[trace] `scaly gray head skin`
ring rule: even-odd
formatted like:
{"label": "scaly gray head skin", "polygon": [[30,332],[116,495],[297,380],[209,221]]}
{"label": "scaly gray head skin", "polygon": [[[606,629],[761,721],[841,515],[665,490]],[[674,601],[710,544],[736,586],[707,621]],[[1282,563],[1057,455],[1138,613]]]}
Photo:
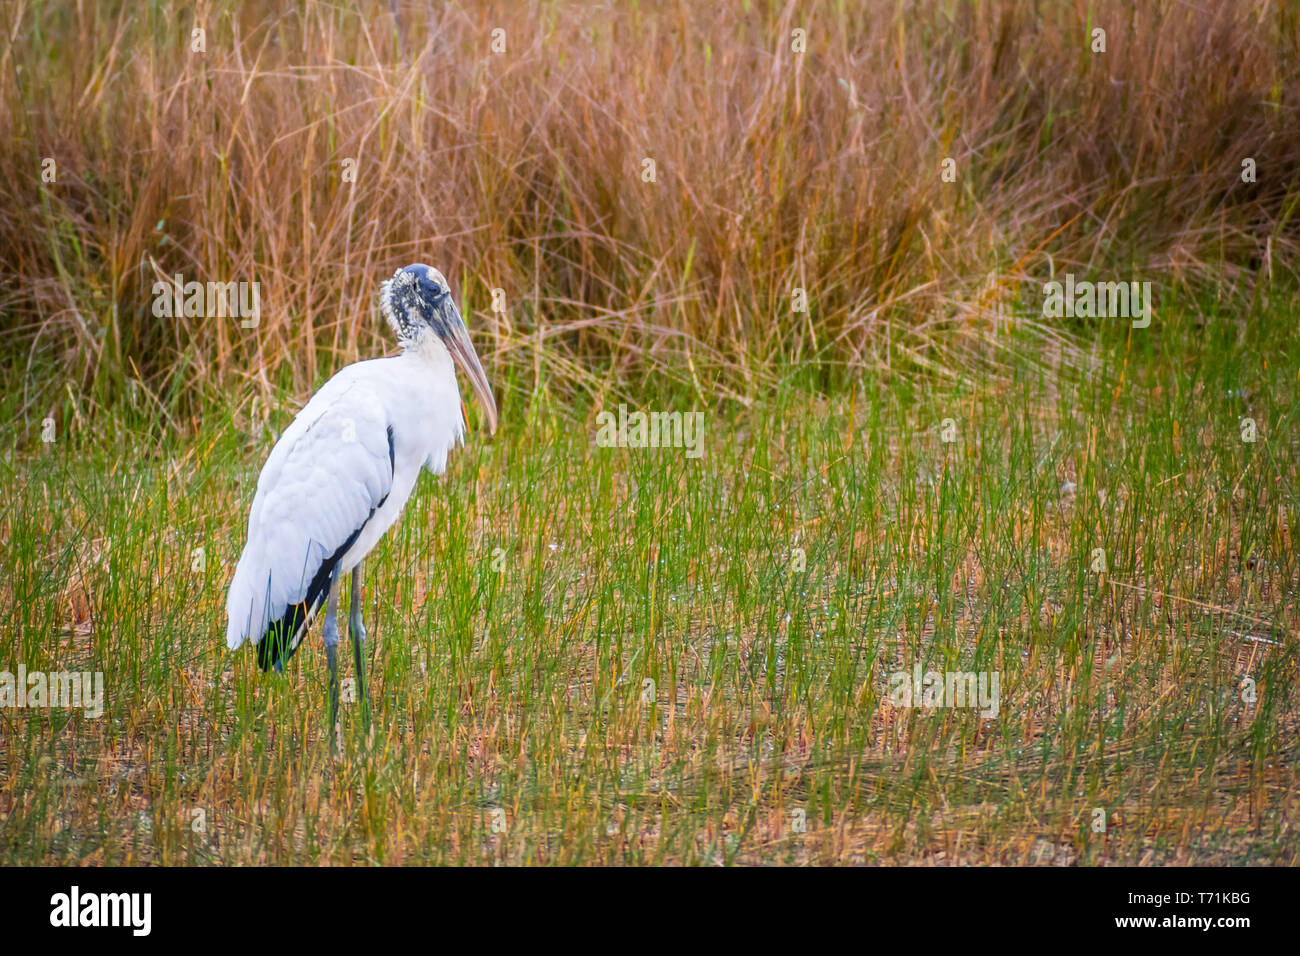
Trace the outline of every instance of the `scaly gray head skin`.
{"label": "scaly gray head skin", "polygon": [[473,346],[461,315],[450,294],[448,283],[438,270],[423,264],[413,264],[397,270],[393,277],[381,283],[380,308],[404,350],[418,349],[426,336],[436,336],[465,374],[487,413],[490,429],[494,434],[497,424],[497,409],[491,389]]}

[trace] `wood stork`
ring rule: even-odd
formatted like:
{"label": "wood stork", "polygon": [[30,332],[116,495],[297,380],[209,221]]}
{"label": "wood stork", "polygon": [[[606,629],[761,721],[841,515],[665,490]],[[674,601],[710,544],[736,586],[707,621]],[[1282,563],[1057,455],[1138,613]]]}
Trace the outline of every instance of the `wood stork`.
{"label": "wood stork", "polygon": [[401,355],[355,363],[338,372],[318,391],[279,438],[262,469],[249,514],[247,540],[227,594],[227,644],[232,651],[251,638],[261,670],[281,670],[300,644],[321,604],[325,604],[324,639],[328,665],[331,743],[336,725],[339,698],[336,615],[340,580],[352,571],[349,623],[359,695],[366,706],[363,666],[362,561],[398,517],[411,494],[421,468],[442,474],[450,450],[464,438],[465,425],[455,369],[459,365],[485,408],[490,430],[495,433],[498,414],[491,389],[443,274],[427,265],[415,264],[400,269],[381,286],[379,306],[401,345]]}

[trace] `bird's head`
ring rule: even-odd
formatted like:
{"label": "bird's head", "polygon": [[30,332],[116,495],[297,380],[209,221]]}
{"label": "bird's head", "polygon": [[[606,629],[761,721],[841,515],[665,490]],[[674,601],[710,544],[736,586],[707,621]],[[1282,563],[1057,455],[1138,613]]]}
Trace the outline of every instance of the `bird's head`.
{"label": "bird's head", "polygon": [[484,407],[491,431],[495,432],[497,424],[497,409],[489,383],[477,356],[462,317],[451,296],[448,283],[438,270],[423,264],[413,264],[397,270],[393,277],[381,283],[380,308],[404,349],[419,349],[436,342],[442,345],[463,371]]}

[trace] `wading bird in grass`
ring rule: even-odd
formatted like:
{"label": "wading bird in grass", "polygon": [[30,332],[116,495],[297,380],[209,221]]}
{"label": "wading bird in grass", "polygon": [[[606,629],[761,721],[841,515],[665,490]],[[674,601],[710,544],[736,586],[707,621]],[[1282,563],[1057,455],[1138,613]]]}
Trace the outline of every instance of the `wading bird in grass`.
{"label": "wading bird in grass", "polygon": [[339,695],[336,616],[341,578],[352,571],[349,620],[359,697],[366,706],[363,670],[362,561],[402,512],[422,468],[442,474],[450,450],[464,438],[465,424],[454,366],[459,365],[484,406],[491,432],[496,432],[497,412],[492,392],[444,276],[429,266],[416,264],[401,269],[381,285],[380,310],[396,334],[402,350],[398,356],[359,362],[340,370],[311,399],[277,441],[260,474],[249,516],[247,541],[229,588],[227,642],[232,651],[251,638],[262,670],[281,670],[300,644],[320,606],[325,606],[324,639],[328,665],[331,742],[336,727]]}

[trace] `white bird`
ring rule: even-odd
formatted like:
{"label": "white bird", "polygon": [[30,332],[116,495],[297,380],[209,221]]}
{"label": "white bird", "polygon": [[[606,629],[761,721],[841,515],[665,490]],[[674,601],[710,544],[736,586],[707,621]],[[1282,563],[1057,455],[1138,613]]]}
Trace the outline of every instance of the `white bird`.
{"label": "white bird", "polygon": [[396,334],[402,350],[398,356],[359,362],[340,370],[313,397],[279,438],[261,472],[249,514],[247,541],[229,588],[227,642],[232,651],[250,639],[257,646],[259,667],[279,671],[297,649],[321,605],[325,604],[324,639],[328,665],[331,740],[338,717],[337,612],[340,578],[352,571],[349,623],[360,698],[366,703],[362,661],[362,561],[402,512],[422,468],[441,475],[450,450],[463,440],[465,425],[455,369],[459,364],[486,410],[490,431],[496,432],[497,412],[493,394],[443,274],[427,265],[417,264],[400,269],[381,286],[379,309]]}

